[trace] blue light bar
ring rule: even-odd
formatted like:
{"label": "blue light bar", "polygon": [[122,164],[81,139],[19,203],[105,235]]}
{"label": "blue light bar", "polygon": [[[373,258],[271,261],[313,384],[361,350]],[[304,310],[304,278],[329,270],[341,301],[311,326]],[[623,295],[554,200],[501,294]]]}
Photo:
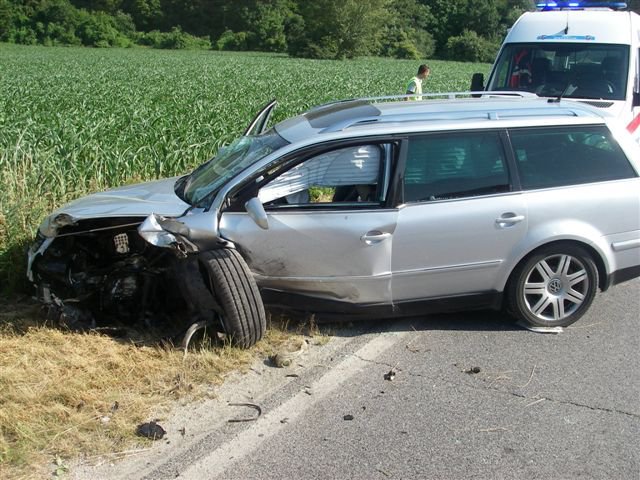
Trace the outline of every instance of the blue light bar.
{"label": "blue light bar", "polygon": [[544,11],[570,9],[604,8],[609,8],[613,10],[621,10],[627,8],[627,3],[619,1],[603,1],[595,0],[597,1],[583,0],[552,0],[550,1],[540,1],[536,2],[536,9]]}

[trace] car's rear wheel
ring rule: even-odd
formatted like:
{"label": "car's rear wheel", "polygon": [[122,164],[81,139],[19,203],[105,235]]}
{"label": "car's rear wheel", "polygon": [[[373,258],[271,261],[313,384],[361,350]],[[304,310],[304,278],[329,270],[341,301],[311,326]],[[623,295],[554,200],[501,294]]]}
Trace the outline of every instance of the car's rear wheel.
{"label": "car's rear wheel", "polygon": [[221,322],[226,334],[230,337],[232,344],[240,347],[247,348],[253,345],[263,337],[266,329],[266,319],[264,307],[258,288],[246,263],[237,251],[225,248],[211,251],[201,254],[200,258],[207,276],[208,286],[218,301],[222,310]]}
{"label": "car's rear wheel", "polygon": [[578,320],[589,308],[595,296],[598,284],[598,271],[590,254],[584,249],[576,245],[564,244],[566,245],[551,245],[540,249],[526,259],[514,270],[508,289],[508,306],[511,313],[519,319],[533,326],[544,327],[567,326]]}

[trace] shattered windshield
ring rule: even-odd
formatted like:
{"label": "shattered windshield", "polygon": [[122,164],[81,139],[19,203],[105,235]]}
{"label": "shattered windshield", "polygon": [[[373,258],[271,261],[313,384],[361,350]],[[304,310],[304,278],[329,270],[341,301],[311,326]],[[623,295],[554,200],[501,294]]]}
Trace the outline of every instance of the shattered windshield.
{"label": "shattered windshield", "polygon": [[227,146],[222,148],[213,159],[195,169],[191,174],[179,180],[175,190],[179,196],[192,205],[197,206],[204,206],[202,202],[229,180],[246,168],[278,149],[289,143],[276,133],[274,128],[261,135],[255,136],[244,136],[237,139]]}
{"label": "shattered windshield", "polygon": [[582,98],[616,100],[625,100],[629,57],[629,45],[615,45],[580,43],[532,43],[530,44],[511,44],[506,46],[501,53],[488,89],[494,91],[506,90],[527,91],[542,96],[561,96],[565,98]]}

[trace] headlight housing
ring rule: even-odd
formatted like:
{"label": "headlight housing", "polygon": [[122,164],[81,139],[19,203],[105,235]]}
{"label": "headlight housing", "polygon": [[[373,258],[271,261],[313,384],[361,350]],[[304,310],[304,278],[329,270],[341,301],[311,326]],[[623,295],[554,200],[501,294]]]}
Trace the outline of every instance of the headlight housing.
{"label": "headlight housing", "polygon": [[71,216],[62,212],[57,214],[53,214],[45,218],[39,228],[40,233],[46,237],[55,237],[59,229],[76,223],[75,219]]}

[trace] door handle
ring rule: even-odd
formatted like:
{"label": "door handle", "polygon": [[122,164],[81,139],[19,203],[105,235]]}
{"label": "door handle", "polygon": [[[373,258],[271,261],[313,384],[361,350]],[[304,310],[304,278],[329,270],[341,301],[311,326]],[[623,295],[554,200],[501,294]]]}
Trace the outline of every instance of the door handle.
{"label": "door handle", "polygon": [[368,232],[361,237],[361,239],[365,244],[369,245],[373,245],[381,242],[391,237],[392,235],[391,233],[374,230]]}
{"label": "door handle", "polygon": [[502,227],[514,225],[525,220],[525,215],[517,215],[513,213],[505,213],[500,217],[495,220],[497,225]]}

